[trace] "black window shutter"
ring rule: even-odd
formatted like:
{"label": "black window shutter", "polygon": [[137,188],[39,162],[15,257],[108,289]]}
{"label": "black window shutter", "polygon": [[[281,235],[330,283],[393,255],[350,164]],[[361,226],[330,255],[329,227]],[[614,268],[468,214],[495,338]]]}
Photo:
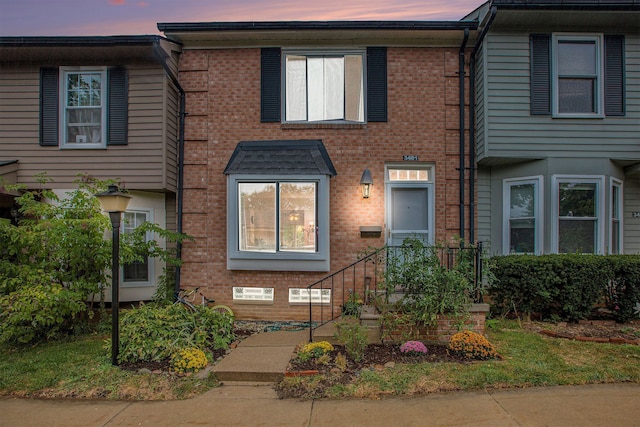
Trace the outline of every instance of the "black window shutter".
{"label": "black window shutter", "polygon": [[107,145],[127,145],[128,133],[128,86],[127,69],[119,67],[117,68],[110,68],[108,71],[108,101],[107,124]]}
{"label": "black window shutter", "polygon": [[281,48],[261,48],[261,122],[281,122]]}
{"label": "black window shutter", "polygon": [[604,67],[605,115],[610,116],[621,116],[625,114],[624,68],[625,68],[624,51],[624,36],[618,35],[605,35],[604,40],[604,56],[605,60]]}
{"label": "black window shutter", "polygon": [[550,42],[550,35],[546,34],[530,34],[530,114],[535,115],[551,115],[550,93],[551,89],[550,81],[551,77]]}
{"label": "black window shutter", "polygon": [[40,140],[39,142],[41,146],[58,146],[58,131],[59,121],[58,117],[59,103],[58,93],[59,89],[59,72],[58,68],[41,68],[40,73]]}
{"label": "black window shutter", "polygon": [[387,122],[387,51],[386,47],[367,47],[367,122]]}

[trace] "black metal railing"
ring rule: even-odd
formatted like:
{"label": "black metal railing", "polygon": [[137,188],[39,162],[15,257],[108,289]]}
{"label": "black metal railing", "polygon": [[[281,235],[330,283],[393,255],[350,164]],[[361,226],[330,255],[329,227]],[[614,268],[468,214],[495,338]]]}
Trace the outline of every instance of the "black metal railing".
{"label": "black metal railing", "polygon": [[313,342],[313,330],[341,316],[343,303],[354,295],[361,296],[363,304],[369,304],[372,298],[378,295],[388,293],[388,288],[385,279],[385,272],[392,263],[410,262],[415,258],[417,249],[437,254],[441,266],[451,269],[459,263],[465,261],[468,265],[464,268],[472,285],[471,298],[476,302],[482,302],[482,242],[475,245],[458,247],[422,246],[417,248],[409,245],[395,246],[385,246],[365,255],[350,265],[315,282],[307,287],[309,302],[309,340]]}

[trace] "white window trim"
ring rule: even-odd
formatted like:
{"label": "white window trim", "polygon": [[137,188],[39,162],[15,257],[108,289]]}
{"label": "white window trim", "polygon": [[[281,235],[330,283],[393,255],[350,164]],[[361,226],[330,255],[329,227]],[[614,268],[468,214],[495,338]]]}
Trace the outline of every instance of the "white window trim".
{"label": "white window trim", "polygon": [[[120,265],[120,283],[121,287],[146,287],[155,286],[155,259],[149,256],[148,261],[148,281],[124,281],[124,266]],[[153,210],[149,209],[127,209],[126,213],[142,213],[146,214],[146,222],[153,222]],[[124,223],[125,217],[123,213],[121,223],[120,232],[124,234]],[[148,241],[154,238],[151,233],[147,233],[146,240]]]}
{"label": "white window trim", "polygon": [[[367,124],[367,60],[366,49],[328,49],[306,48],[297,48],[295,49],[283,49],[281,57],[281,101],[281,115],[283,123],[296,124]],[[325,120],[319,121],[297,120],[292,121],[287,119],[287,108],[286,101],[287,97],[286,90],[287,83],[286,78],[286,59],[287,55],[310,56],[335,56],[358,55],[362,56],[362,86],[363,108],[363,121],[339,120]]]}
{"label": "white window trim", "polygon": [[534,223],[535,231],[534,238],[535,254],[541,254],[543,246],[544,219],[543,192],[544,177],[541,174],[536,176],[532,176],[504,179],[503,182],[503,228],[502,233],[503,239],[502,246],[504,255],[510,254],[510,198],[510,190],[513,185],[534,184]]}
{"label": "white window trim", "polygon": [[[88,67],[60,67],[59,82],[59,134],[60,148],[65,149],[103,149],[107,147],[107,108],[108,84],[107,67]],[[102,77],[101,96],[101,121],[101,143],[67,143],[67,124],[66,120],[67,102],[67,98],[66,77],[68,73],[74,73],[77,72],[100,72]]]}
{"label": "white window trim", "polygon": [[552,175],[551,188],[551,215],[552,215],[550,240],[552,253],[558,253],[559,247],[559,183],[563,182],[580,183],[597,183],[596,195],[597,229],[598,234],[596,240],[595,254],[604,254],[605,214],[604,191],[605,177],[602,175]]}
{"label": "white window trim", "polygon": [[624,242],[623,240],[624,236],[624,222],[623,181],[612,177],[610,181],[609,196],[609,248],[608,252],[612,254],[613,240],[613,221],[614,217],[613,206],[613,188],[617,186],[619,196],[618,205],[619,219],[618,217],[619,225],[619,233],[618,244],[619,242],[618,254],[623,254]]}
{"label": "white window trim", "polygon": [[[330,261],[329,238],[330,234],[329,197],[329,177],[325,175],[268,175],[234,174],[228,176],[227,207],[227,269],[232,270],[302,271],[329,271]],[[238,182],[273,182],[275,181],[306,182],[317,182],[317,198],[316,202],[317,216],[317,251],[312,253],[283,251],[279,252],[252,252],[239,250],[239,221]]]}
{"label": "white window trim", "polygon": [[[559,118],[604,118],[604,77],[603,34],[565,33],[554,33],[552,36],[552,59],[551,63],[552,77],[551,81],[552,93],[552,116]],[[597,72],[595,93],[596,101],[596,112],[592,113],[559,113],[558,62],[558,41],[596,41],[596,58]]]}

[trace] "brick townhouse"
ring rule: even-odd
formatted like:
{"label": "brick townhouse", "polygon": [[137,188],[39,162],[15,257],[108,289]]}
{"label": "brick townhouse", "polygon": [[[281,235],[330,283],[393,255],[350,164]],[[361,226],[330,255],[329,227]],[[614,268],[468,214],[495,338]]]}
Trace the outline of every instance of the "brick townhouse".
{"label": "brick townhouse", "polygon": [[465,201],[470,191],[467,155],[463,148],[468,140],[468,60],[476,36],[476,21],[432,22],[335,22],[185,23],[161,23],[157,26],[169,39],[182,44],[178,77],[185,94],[184,181],[179,208],[184,231],[195,238],[183,245],[180,287],[200,286],[208,296],[232,307],[239,319],[308,320],[309,310],[302,290],[315,281],[354,262],[368,248],[400,243],[409,235],[431,244],[467,235],[470,221]]}

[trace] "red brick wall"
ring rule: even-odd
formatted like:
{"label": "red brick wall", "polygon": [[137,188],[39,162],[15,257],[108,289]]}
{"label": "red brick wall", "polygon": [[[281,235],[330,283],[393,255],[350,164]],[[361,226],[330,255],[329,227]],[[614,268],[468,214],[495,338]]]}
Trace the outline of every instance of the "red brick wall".
{"label": "red brick wall", "polygon": [[[288,287],[305,287],[329,273],[228,271],[226,267],[226,178],[223,171],[237,143],[243,140],[318,139],[323,141],[338,173],[330,182],[331,228],[330,236],[331,268],[333,272],[355,261],[357,253],[370,246],[382,246],[385,238],[360,238],[360,225],[384,225],[384,162],[402,162],[403,155],[418,155],[420,162],[433,163],[435,176],[435,239],[444,242],[459,233],[459,159],[459,111],[458,48],[388,48],[388,122],[353,126],[303,126],[260,122],[260,49],[186,50],[180,58],[180,79],[186,92],[184,216],[184,231],[194,236],[196,241],[186,243],[183,248],[182,287],[201,286],[209,296],[233,308],[238,318],[282,320],[307,320],[308,306],[289,306]],[[275,287],[274,305],[233,304],[232,286]],[[374,182],[371,198],[363,200],[358,183],[365,167],[370,169]]]}

